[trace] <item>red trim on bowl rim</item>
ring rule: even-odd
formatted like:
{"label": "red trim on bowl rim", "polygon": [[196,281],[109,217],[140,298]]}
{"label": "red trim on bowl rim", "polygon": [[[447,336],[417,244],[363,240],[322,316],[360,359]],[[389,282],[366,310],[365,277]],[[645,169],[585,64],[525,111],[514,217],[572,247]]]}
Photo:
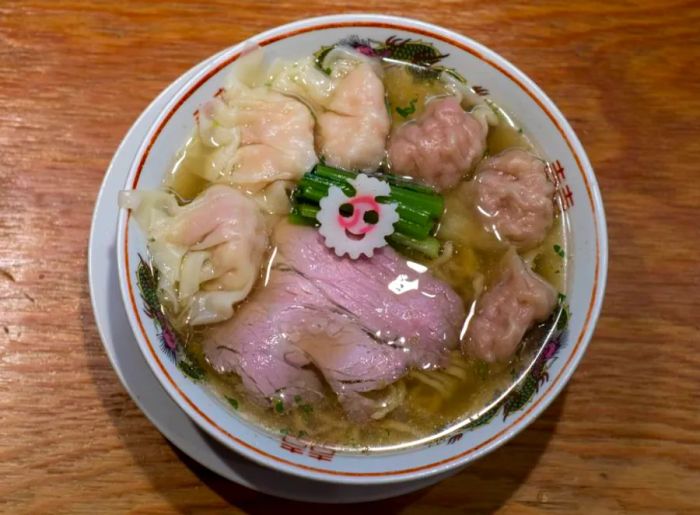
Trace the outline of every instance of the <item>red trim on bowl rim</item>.
{"label": "red trim on bowl rim", "polygon": [[[580,158],[557,120],[536,96],[517,78],[497,63],[485,57],[478,51],[448,37],[421,28],[409,27],[395,23],[363,21],[349,21],[310,26],[274,36],[258,43],[261,47],[299,34],[320,30],[349,27],[367,27],[395,29],[430,37],[450,44],[472,55],[493,67],[506,76],[524,91],[542,110],[556,127],[574,157],[585,186],[593,213],[596,256],[592,295],[580,334],[567,360],[556,377],[550,382],[546,390],[522,413],[506,427],[488,439],[473,447],[450,457],[429,464],[392,471],[368,472],[348,472],[316,467],[294,462],[269,453],[238,438],[214,422],[187,397],[168,373],[147,334],[137,307],[129,270],[128,236],[130,212],[128,212],[125,223],[124,248],[126,279],[133,312],[151,354],[161,371],[185,402],[204,420],[221,433],[238,444],[266,458],[294,467],[314,472],[336,476],[361,477],[393,476],[418,472],[437,467],[460,459],[481,449],[510,431],[531,413],[547,396],[570,365],[588,329],[594,307],[599,284],[599,276],[600,244],[598,236],[598,220],[596,216],[596,207],[588,180],[584,174]],[[152,136],[140,159],[137,171],[132,182],[132,189],[136,188],[146,160],[156,140],[169,120],[185,101],[198,89],[214,75],[240,57],[242,52],[237,52],[211,70],[198,81],[184,94],[163,119]]]}

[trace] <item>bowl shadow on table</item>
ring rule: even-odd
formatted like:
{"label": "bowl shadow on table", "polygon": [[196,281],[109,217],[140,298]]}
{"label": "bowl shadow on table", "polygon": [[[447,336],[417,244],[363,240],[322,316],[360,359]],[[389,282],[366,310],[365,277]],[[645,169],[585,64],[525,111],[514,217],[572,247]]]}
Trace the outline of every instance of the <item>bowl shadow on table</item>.
{"label": "bowl shadow on table", "polygon": [[[400,511],[412,504],[419,504],[424,507],[448,507],[459,511],[467,509],[481,513],[495,511],[506,502],[527,478],[547,446],[562,412],[565,400],[565,390],[539,419],[508,443],[467,467],[453,476],[417,491],[373,503],[373,509],[382,509],[391,513]],[[84,338],[88,366],[103,404],[126,447],[154,487],[177,510],[185,510],[192,505],[180,489],[172,487],[172,478],[166,470],[172,470],[173,463],[164,463],[160,452],[157,460],[148,452],[144,453],[145,448],[160,448],[149,444],[155,434],[142,428],[151,424],[142,416],[125,416],[125,412],[137,410],[120,385],[99,342],[99,337],[94,322],[86,278],[84,285],[82,312]],[[171,445],[176,455],[196,476],[224,501],[253,514],[266,514],[279,503],[279,498],[259,493],[230,481],[211,471]],[[305,503],[296,501],[286,501],[292,506],[304,510],[306,514],[325,513],[330,509],[339,515],[357,511],[357,505],[349,506]],[[255,484],[254,472],[250,478],[245,477],[249,467],[242,467],[236,471],[251,484]],[[281,482],[287,479],[293,483],[299,480],[274,471]],[[225,452],[222,445],[209,438],[210,445]],[[117,287],[115,263],[114,283],[104,287]],[[109,309],[124,310],[122,305],[114,305]],[[329,486],[328,490],[335,490],[337,486]]]}
{"label": "bowl shadow on table", "polygon": [[[410,493],[372,503],[372,509],[392,513],[402,511],[412,505],[420,505],[422,509],[448,508],[459,511],[466,510],[477,513],[489,513],[497,510],[504,505],[526,480],[547,447],[562,413],[567,391],[563,392],[535,422],[505,445],[473,463],[454,475],[435,484]],[[267,514],[279,503],[279,499],[265,494],[249,495],[246,488],[235,485],[205,468],[183,454],[179,453],[182,460],[200,479],[222,498],[231,504],[252,514]],[[288,501],[291,508],[297,508],[307,514],[326,513],[332,509],[335,514],[356,514],[358,506],[304,503],[293,501]],[[212,441],[212,445],[219,446],[216,442]]]}
{"label": "bowl shadow on table", "polygon": [[[113,356],[131,387],[138,381],[137,389],[133,392],[161,423],[173,424],[171,434],[174,439],[192,438],[190,452],[204,452],[206,458],[217,470],[227,471],[251,487],[289,498],[354,499],[358,492],[343,486],[311,481],[264,468],[230,450],[209,437],[181,412],[173,400],[169,399],[145,361],[131,330],[120,296],[116,263],[110,259],[108,279],[104,284],[96,285],[106,293],[106,304],[101,307],[108,312],[108,320],[103,328],[113,347],[120,349]],[[141,468],[145,479],[162,498],[178,511],[191,509],[193,504],[210,503],[225,505],[226,500],[218,497],[215,490],[202,489],[200,480],[187,467],[183,467],[179,461],[186,461],[190,465],[195,463],[172,444],[169,453],[161,434],[147,420],[121,386],[99,342],[85,280],[83,284],[81,314],[86,363],[99,399],[125,449],[132,455],[133,462]],[[236,492],[237,499],[260,496],[257,492],[225,480],[227,490]],[[362,494],[366,499],[383,497],[384,491],[380,486],[362,488]],[[407,487],[403,487],[403,493],[411,490]],[[197,496],[190,495],[196,489]]]}

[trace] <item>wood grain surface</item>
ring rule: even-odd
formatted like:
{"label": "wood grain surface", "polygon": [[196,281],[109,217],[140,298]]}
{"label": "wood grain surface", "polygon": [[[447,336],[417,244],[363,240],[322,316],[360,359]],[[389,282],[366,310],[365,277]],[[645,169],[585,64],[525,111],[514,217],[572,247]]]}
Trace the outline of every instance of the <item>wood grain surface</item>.
{"label": "wood grain surface", "polygon": [[[359,510],[412,513],[700,513],[700,169],[700,3],[687,1],[629,2],[483,2],[448,0],[280,1],[25,1],[1,0],[0,5],[0,511],[8,513],[137,512],[355,513]],[[96,194],[112,154],[131,123],[157,93],[192,65],[223,48],[270,27],[307,16],[361,10],[409,16],[447,26],[484,43],[511,60],[541,85],[567,116],[587,149],[600,183],[610,224],[610,272],[603,314],[591,346],[567,389],[537,421],[510,443],[454,477],[424,491],[365,507],[332,507],[286,503],[224,481],[177,452],[144,417],[121,386],[103,351],[90,306],[86,273],[88,230]]]}

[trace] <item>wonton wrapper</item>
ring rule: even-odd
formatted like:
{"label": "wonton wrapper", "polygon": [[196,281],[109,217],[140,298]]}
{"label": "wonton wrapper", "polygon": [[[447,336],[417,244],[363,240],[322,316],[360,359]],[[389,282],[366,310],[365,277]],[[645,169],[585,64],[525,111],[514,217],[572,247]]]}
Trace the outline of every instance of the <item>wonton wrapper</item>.
{"label": "wonton wrapper", "polygon": [[223,321],[233,316],[233,306],[247,297],[258,277],[268,238],[264,217],[255,201],[239,191],[224,185],[215,185],[206,190],[192,202],[180,207],[173,195],[162,191],[130,191],[120,193],[120,206],[131,209],[140,226],[149,239],[149,249],[153,263],[159,272],[159,288],[163,300],[185,324],[199,325]]}
{"label": "wonton wrapper", "polygon": [[385,154],[386,141],[391,123],[385,104],[385,91],[381,78],[382,70],[379,62],[350,49],[339,47],[329,52],[322,65],[331,73],[327,75],[316,67],[313,57],[294,62],[277,62],[272,66],[269,82],[273,89],[300,99],[312,109],[317,119],[316,133],[319,152],[329,165],[351,170],[374,171],[381,163]]}
{"label": "wonton wrapper", "polygon": [[308,107],[298,100],[274,91],[268,87],[259,84],[263,68],[262,62],[262,52],[257,50],[242,58],[220,94],[203,106],[198,113],[198,128],[201,141],[206,145],[215,149],[201,170],[199,175],[211,182],[233,185],[255,193],[278,180],[297,181],[318,162],[314,146],[314,119]]}

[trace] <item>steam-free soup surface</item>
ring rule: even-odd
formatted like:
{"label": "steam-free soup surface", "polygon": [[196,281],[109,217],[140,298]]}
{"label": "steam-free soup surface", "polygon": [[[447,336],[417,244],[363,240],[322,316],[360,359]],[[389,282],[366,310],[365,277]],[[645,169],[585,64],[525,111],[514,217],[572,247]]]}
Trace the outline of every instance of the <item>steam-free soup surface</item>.
{"label": "steam-free soup surface", "polygon": [[[395,383],[365,395],[392,409],[384,418],[358,423],[350,421],[333,393],[327,386],[323,402],[312,404],[295,399],[289,407],[280,402],[268,408],[251,401],[239,377],[234,374],[219,374],[210,367],[201,347],[207,328],[179,327],[186,336],[186,352],[190,358],[206,370],[207,383],[222,402],[251,423],[261,425],[273,432],[287,434],[341,450],[379,450],[410,445],[429,439],[448,429],[467,422],[486,408],[513,384],[514,378],[531,362],[551,328],[553,318],[529,331],[520,352],[508,363],[490,364],[463,356],[459,350],[453,350],[447,367],[437,370],[414,370]],[[501,247],[488,250],[467,244],[469,238],[467,234],[461,241],[447,241],[443,256],[432,263],[413,254],[405,259],[448,283],[460,295],[468,314],[479,291],[491,281],[505,250]],[[449,94],[445,84],[439,80],[417,76],[404,66],[385,65],[384,84],[393,127],[410,122],[423,112],[425,104],[433,98]],[[196,134],[188,141],[164,185],[184,200],[191,200],[209,185],[198,172],[215,149],[204,145]],[[561,257],[566,253],[565,218],[557,213],[553,228],[539,247],[526,253],[524,257],[532,261],[533,269],[562,293],[566,283],[566,260]],[[499,106],[491,105],[500,123],[490,129],[487,140],[487,156],[514,147],[536,152],[534,146],[520,127]],[[445,193],[446,205],[443,224],[464,215],[464,209],[456,188]],[[266,255],[269,262],[264,268],[254,290],[265,288],[265,274],[274,265],[275,249],[271,247]],[[269,215],[269,222],[272,226],[279,216]]]}

